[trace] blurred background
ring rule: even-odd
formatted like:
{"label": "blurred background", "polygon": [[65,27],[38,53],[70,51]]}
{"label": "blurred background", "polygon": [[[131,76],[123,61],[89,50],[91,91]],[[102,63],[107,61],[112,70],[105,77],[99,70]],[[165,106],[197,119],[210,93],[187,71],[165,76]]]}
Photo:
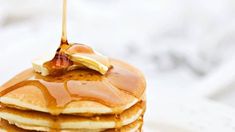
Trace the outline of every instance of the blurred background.
{"label": "blurred background", "polygon": [[[68,38],[70,42],[78,42],[90,45],[102,53],[108,56],[125,60],[142,70],[146,77],[148,84],[148,92],[149,108],[148,113],[154,112],[161,103],[164,104],[163,99],[175,99],[187,96],[193,98],[203,98],[205,97],[225,105],[233,109],[235,100],[235,90],[233,90],[235,79],[235,0],[121,0],[68,0]],[[0,46],[1,50],[0,55],[0,82],[1,84],[17,73],[26,68],[31,66],[31,60],[51,52],[53,53],[59,44],[61,35],[61,25],[62,1],[56,0],[39,0],[35,1],[29,0],[0,0]],[[150,123],[147,123],[151,128],[151,120],[147,119]]]}

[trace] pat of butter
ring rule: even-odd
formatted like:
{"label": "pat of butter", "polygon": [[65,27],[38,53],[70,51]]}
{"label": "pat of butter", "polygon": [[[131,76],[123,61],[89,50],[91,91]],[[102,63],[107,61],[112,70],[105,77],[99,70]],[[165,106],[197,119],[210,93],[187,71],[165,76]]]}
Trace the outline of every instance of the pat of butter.
{"label": "pat of butter", "polygon": [[49,75],[49,73],[48,69],[43,66],[45,62],[50,61],[50,59],[46,58],[39,58],[41,59],[37,59],[33,61],[32,62],[33,69],[36,70],[34,71],[39,73],[43,76],[45,76]]}
{"label": "pat of butter", "polygon": [[[81,65],[93,70],[97,71],[102,74],[106,74],[110,67],[111,66],[109,61],[108,57],[105,56],[100,54],[96,52],[92,54],[82,53],[74,53],[72,54],[66,53],[71,61],[74,62],[74,65],[70,67],[68,67],[68,70],[74,70],[81,67]],[[44,68],[44,63],[45,63],[51,60],[54,57],[49,56],[47,57],[45,57],[32,61],[33,69],[36,70],[34,71],[39,73],[43,76],[46,76],[50,74],[48,69],[45,66]],[[74,68],[71,68],[72,67]]]}
{"label": "pat of butter", "polygon": [[90,69],[96,70],[97,71],[104,75],[105,74],[106,74],[110,67],[111,66],[109,61],[108,57],[102,55],[96,52],[97,53],[92,54],[78,53],[76,53],[69,55],[70,58],[73,62],[82,64],[83,65]]}

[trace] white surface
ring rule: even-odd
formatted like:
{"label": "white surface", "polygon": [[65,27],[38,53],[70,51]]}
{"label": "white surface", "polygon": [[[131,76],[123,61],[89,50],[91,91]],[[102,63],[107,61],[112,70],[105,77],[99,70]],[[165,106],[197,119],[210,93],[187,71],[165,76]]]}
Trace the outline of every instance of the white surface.
{"label": "white surface", "polygon": [[212,98],[218,96],[220,96],[220,94],[224,94],[224,92],[230,89],[234,89],[235,91],[235,74],[234,69],[235,65],[235,61],[233,58],[232,60],[224,64],[215,71],[212,73],[205,79],[196,85],[194,87],[195,91],[189,96],[199,96],[203,97]]}
{"label": "white surface", "polygon": [[[146,123],[145,127],[147,132],[235,132],[235,110],[225,105],[220,104],[210,100],[204,99],[191,99],[187,97],[182,97],[172,96],[171,98],[161,97],[158,99],[165,100],[164,103],[161,101],[156,101],[157,106],[148,107],[153,111],[146,114]],[[153,118],[156,121],[152,122]]]}

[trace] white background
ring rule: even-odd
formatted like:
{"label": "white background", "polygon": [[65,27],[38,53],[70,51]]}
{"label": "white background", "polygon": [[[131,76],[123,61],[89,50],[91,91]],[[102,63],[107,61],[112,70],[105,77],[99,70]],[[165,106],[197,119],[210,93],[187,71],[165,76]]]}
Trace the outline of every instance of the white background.
{"label": "white background", "polygon": [[[209,97],[230,107],[234,107],[235,96],[235,90],[231,90],[235,81],[234,59],[235,53],[235,0],[131,0],[68,0],[68,36],[70,42],[78,42],[90,45],[95,49],[108,56],[125,60],[142,70],[146,76],[148,83],[148,113],[153,113],[157,108],[156,100],[164,104],[160,97],[170,100],[173,97],[180,98],[180,96],[191,95],[187,98],[200,98],[196,96],[204,96]],[[0,84],[2,84],[15,74],[26,68],[31,66],[31,60],[50,52],[54,52],[59,44],[61,32],[61,14],[62,2],[58,0],[39,0],[35,1],[29,0],[0,0]],[[217,94],[222,94],[224,95],[213,97],[210,93]],[[218,89],[227,89],[219,92]],[[151,122],[153,119],[146,119]]]}

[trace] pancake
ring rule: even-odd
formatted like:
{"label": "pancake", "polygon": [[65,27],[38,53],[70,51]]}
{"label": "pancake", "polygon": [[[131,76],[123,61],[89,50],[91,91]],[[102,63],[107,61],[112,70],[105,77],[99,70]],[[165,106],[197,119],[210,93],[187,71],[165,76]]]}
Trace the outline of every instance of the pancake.
{"label": "pancake", "polygon": [[112,131],[134,132],[141,131],[143,122],[142,119],[145,112],[146,103],[145,92],[146,83],[144,78],[140,71],[126,63],[115,59],[111,59],[112,68],[104,75],[89,69],[80,69],[69,71],[62,75],[54,76],[43,76],[30,69],[24,71],[0,87],[0,124],[2,131],[21,132],[33,131],[78,132],[97,132],[101,131],[114,132]]}
{"label": "pancake", "polygon": [[[100,115],[89,117],[78,116],[72,115],[66,115],[52,116],[52,115],[40,112],[30,111],[19,110],[10,108],[4,107],[0,110],[0,118],[1,118],[10,122],[10,123],[22,128],[31,130],[35,130],[34,128],[39,128],[37,129],[36,130],[48,130],[45,128],[52,129],[58,128],[61,129],[90,129],[97,130],[115,128],[120,128],[136,121],[142,116],[145,110],[145,104],[144,102],[140,102],[135,105],[129,109],[125,111],[119,115]],[[33,126],[32,128],[29,126]],[[26,126],[28,127],[23,127]]]}
{"label": "pancake", "polygon": [[3,132],[30,132],[25,130],[24,130],[17,127],[13,125],[10,125],[8,122],[8,121],[0,119],[0,131]]}
{"label": "pancake", "polygon": [[49,113],[53,115],[68,114],[116,114],[121,113],[134,105],[143,98],[145,90],[146,84],[145,80],[143,76],[140,71],[133,67],[128,64],[118,60],[110,59],[113,67],[104,76],[94,71],[87,69],[83,69],[71,71],[62,76],[54,77],[49,77],[51,76],[44,77],[30,69],[27,70],[21,73],[5,84],[0,88],[0,102],[6,106],[24,110],[31,110]]}
{"label": "pancake", "polygon": [[[118,129],[99,130],[80,129],[78,130],[59,130],[61,131],[55,130],[49,130],[52,132],[54,131],[59,132],[97,132],[101,131],[106,132],[112,132],[116,131],[123,132],[141,132],[141,127],[143,123],[143,121],[142,120],[138,120],[133,123],[126,126],[124,126]],[[6,121],[4,120],[0,120],[0,131],[3,132],[30,132],[29,130],[25,130],[17,127],[14,125],[10,124]],[[39,128],[37,127],[35,128],[34,129],[34,130]],[[23,126],[26,127],[30,127],[28,126]],[[44,127],[45,131],[47,130]],[[34,126],[30,126],[31,128]]]}
{"label": "pancake", "polygon": [[[20,109],[25,110],[33,110],[48,113],[52,112],[50,113],[54,114],[52,109],[48,108],[46,103],[47,103],[43,96],[42,92],[36,87],[32,86],[26,86],[28,87],[23,87],[12,92],[3,97],[0,98],[0,102],[11,107]],[[139,101],[137,100],[139,99],[129,96],[129,98],[131,101],[127,104],[122,106],[116,107],[111,108],[101,103],[93,101],[88,101],[84,100],[76,101],[70,103],[61,111],[61,114],[66,114],[88,113],[105,114],[120,113],[125,110],[129,108]],[[59,114],[60,114],[60,113],[56,113]]]}

